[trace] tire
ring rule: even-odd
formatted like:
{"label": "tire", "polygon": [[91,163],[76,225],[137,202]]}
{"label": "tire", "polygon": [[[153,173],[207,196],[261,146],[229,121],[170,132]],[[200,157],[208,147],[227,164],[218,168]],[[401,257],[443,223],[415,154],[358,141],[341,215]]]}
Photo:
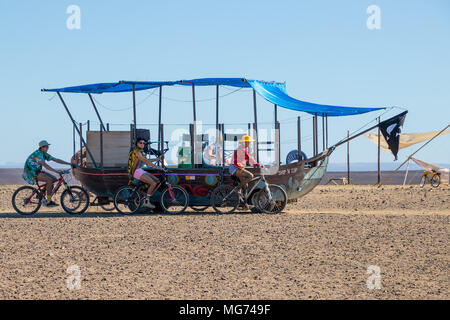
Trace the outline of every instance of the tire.
{"label": "tire", "polygon": [[38,211],[42,204],[42,197],[36,188],[29,186],[22,186],[15,191],[12,197],[12,204],[16,212],[22,215],[32,215]]}
{"label": "tire", "polygon": [[189,207],[195,211],[200,212],[201,212],[205,211],[208,207],[209,209],[209,205],[204,206],[194,205],[195,206],[191,206]]}
{"label": "tire", "polygon": [[139,193],[135,188],[128,186],[124,186],[118,190],[114,196],[114,206],[119,213],[126,215],[130,215],[136,213],[140,209],[141,205],[141,201],[142,199]]}
{"label": "tire", "polygon": [[113,203],[112,202],[109,204],[101,205],[100,207],[105,211],[113,211],[115,208]]}
{"label": "tire", "polygon": [[419,185],[422,189],[426,183],[426,175],[423,175],[419,184]]}
{"label": "tire", "polygon": [[256,202],[258,209],[265,213],[276,214],[281,212],[286,207],[287,203],[288,197],[284,189],[277,185],[276,185],[270,183],[268,187],[272,196],[272,201],[270,201],[267,191],[264,189],[260,190],[256,196],[257,198]]}
{"label": "tire", "polygon": [[216,212],[220,214],[230,214],[234,212],[239,205],[240,201],[239,196],[235,190],[233,186],[227,185],[223,185],[214,189],[211,195],[211,205]]}
{"label": "tire", "polygon": [[431,185],[434,187],[438,187],[440,184],[440,175],[436,174],[431,178]]}
{"label": "tire", "polygon": [[189,197],[185,189],[179,186],[171,186],[172,193],[174,198],[173,201],[168,187],[161,194],[160,202],[161,206],[165,213],[172,214],[179,214],[183,213],[186,209],[189,203]]}
{"label": "tire", "polygon": [[[83,214],[88,208],[90,203],[89,196],[88,192],[83,188],[79,186],[68,186],[68,188],[62,192],[60,200],[62,208],[69,214]],[[71,194],[73,197],[72,199]]]}
{"label": "tire", "polygon": [[255,191],[257,192],[253,192],[250,196],[250,203],[253,207],[252,212],[256,213],[260,213],[264,212],[259,208],[257,201],[258,200],[257,198],[259,191]]}

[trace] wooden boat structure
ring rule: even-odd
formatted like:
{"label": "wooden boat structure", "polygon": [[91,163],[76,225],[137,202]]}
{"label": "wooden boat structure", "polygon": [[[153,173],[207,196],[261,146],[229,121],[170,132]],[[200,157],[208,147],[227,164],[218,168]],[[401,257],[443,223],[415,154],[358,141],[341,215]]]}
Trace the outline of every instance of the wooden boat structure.
{"label": "wooden boat structure", "polygon": [[[190,206],[202,207],[206,208],[210,202],[210,192],[221,183],[233,183],[228,171],[228,161],[225,146],[226,141],[237,141],[243,134],[228,133],[226,125],[219,121],[219,90],[221,86],[252,89],[254,118],[246,129],[251,137],[256,140],[253,150],[254,157],[259,161],[261,151],[271,151],[275,155],[271,167],[265,171],[267,182],[279,185],[286,190],[289,201],[295,201],[309,192],[319,184],[326,171],[330,155],[336,147],[376,127],[372,127],[332,146],[328,146],[328,117],[355,115],[387,108],[358,108],[322,105],[306,102],[292,98],[286,92],[284,83],[253,80],[242,78],[206,78],[199,79],[172,81],[122,81],[111,83],[101,83],[55,89],[42,89],[43,92],[55,92],[59,98],[72,123],[74,131],[74,154],[71,160],[78,165],[73,171],[74,175],[86,189],[98,197],[91,205],[105,205],[111,202],[115,192],[129,181],[127,170],[128,153],[137,137],[145,137],[150,140],[149,130],[139,128],[136,116],[136,91],[159,89],[158,139],[154,142],[158,145],[152,150],[153,154],[162,154],[168,143],[164,138],[165,128],[161,121],[162,99],[162,91],[165,86],[192,86],[192,122],[189,126],[189,134],[182,137],[188,146],[183,149],[188,155],[187,161],[173,165],[169,165],[170,171],[168,179],[171,183],[183,186],[189,194]],[[289,153],[286,162],[280,161],[280,123],[277,118],[277,111],[279,107],[311,114],[313,123],[313,155],[308,159],[302,151],[301,140],[302,134],[300,116],[297,120],[297,149]],[[201,155],[204,151],[205,145],[202,132],[198,132],[195,91],[197,86],[211,86],[216,88],[216,123],[215,164],[206,163]],[[122,92],[131,92],[133,107],[133,121],[130,125],[130,129],[125,131],[113,131],[105,123],[100,115],[93,95],[107,93],[112,94]],[[94,130],[75,121],[63,97],[67,93],[87,94],[100,123],[99,130]],[[273,141],[260,141],[259,137],[256,98],[257,94],[274,105],[274,118],[273,127],[276,136]],[[318,130],[320,117],[322,121],[322,151],[319,151]],[[76,134],[80,140],[79,150],[75,149],[75,138]],[[251,172],[258,176],[260,169],[250,168]],[[150,168],[144,169],[156,175],[161,174]]]}

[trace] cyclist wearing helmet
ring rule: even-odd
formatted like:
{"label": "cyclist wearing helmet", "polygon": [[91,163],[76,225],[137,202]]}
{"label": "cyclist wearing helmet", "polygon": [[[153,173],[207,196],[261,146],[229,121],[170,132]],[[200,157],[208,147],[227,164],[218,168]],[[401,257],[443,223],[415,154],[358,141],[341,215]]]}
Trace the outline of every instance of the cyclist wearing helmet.
{"label": "cyclist wearing helmet", "polygon": [[46,161],[53,161],[60,164],[71,165],[71,163],[66,162],[62,160],[55,158],[47,153],[50,145],[46,140],[42,140],[39,144],[39,149],[33,152],[27,159],[24,166],[24,171],[22,177],[24,180],[30,184],[34,184],[40,181],[46,183],[46,192],[47,196],[45,204],[50,207],[59,205],[52,200],[52,195],[53,185],[57,180],[54,176],[47,172],[42,172],[42,167],[48,170],[58,174],[61,172],[55,169],[46,164]]}
{"label": "cyclist wearing helmet", "polygon": [[[136,141],[135,148],[129,152],[128,169],[128,173],[130,180],[136,179],[143,182],[149,185],[147,193],[148,198],[150,198],[159,180],[153,175],[145,171],[142,167],[144,163],[151,167],[164,171],[164,169],[152,163],[161,160],[161,157],[156,158],[151,160],[147,159],[144,152],[144,148],[146,143],[145,139],[137,138]],[[143,204],[151,208],[155,208],[155,206],[149,202]]]}
{"label": "cyclist wearing helmet", "polygon": [[238,147],[234,152],[232,160],[232,164],[230,164],[229,169],[230,174],[238,177],[241,183],[241,188],[245,196],[248,187],[248,183],[253,179],[253,174],[245,169],[247,163],[256,167],[260,167],[260,164],[249,154],[248,149],[250,142],[256,141],[252,139],[248,135],[244,135],[239,141],[240,143]]}

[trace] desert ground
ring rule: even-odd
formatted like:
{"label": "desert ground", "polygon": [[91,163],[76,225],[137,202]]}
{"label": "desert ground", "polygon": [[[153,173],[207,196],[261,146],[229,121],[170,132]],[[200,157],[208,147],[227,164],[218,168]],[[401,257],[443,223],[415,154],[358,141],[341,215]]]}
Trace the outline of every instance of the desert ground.
{"label": "desert ground", "polygon": [[[285,212],[275,215],[240,212],[230,215],[217,215],[211,212],[200,213],[188,212],[182,215],[143,214],[125,217],[93,207],[82,216],[69,216],[59,208],[50,210],[43,208],[34,216],[24,217],[15,213],[10,203],[11,196],[17,185],[0,185],[0,299],[449,299],[449,261],[450,187],[387,186],[380,188],[369,186],[319,186],[299,201],[288,205]],[[380,289],[368,289],[368,266],[378,266],[380,271]],[[79,287],[68,289],[67,280],[73,279],[76,267],[79,272]]]}

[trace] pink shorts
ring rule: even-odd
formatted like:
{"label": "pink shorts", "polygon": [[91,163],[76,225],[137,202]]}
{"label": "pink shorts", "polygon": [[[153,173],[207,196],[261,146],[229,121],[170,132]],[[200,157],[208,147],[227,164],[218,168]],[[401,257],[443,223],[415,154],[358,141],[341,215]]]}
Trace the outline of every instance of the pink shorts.
{"label": "pink shorts", "polygon": [[136,169],[133,175],[134,178],[140,180],[141,176],[146,173],[142,168],[137,168],[139,169]]}

